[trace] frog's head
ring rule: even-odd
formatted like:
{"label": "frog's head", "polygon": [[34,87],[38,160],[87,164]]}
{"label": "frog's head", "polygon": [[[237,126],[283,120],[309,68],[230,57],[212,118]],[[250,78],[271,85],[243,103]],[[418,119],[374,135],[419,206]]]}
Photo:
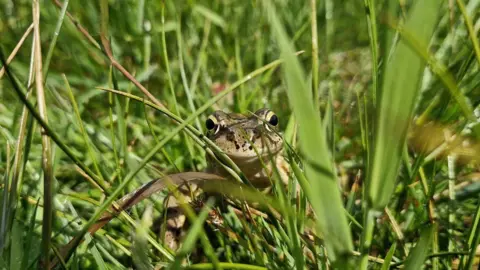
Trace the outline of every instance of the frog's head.
{"label": "frog's head", "polygon": [[208,130],[207,137],[211,140],[233,161],[241,167],[241,162],[250,163],[256,160],[260,157],[264,158],[270,155],[275,155],[281,151],[283,146],[283,142],[282,138],[277,131],[278,121],[278,117],[273,111],[263,108],[250,115],[246,115],[231,113],[226,113],[222,111],[216,111],[208,117],[205,124]]}

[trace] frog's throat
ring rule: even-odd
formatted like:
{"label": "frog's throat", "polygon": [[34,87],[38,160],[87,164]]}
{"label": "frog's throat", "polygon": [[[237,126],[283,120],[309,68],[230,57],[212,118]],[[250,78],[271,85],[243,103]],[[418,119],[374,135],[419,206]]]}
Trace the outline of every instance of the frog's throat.
{"label": "frog's throat", "polygon": [[236,163],[240,162],[243,163],[257,162],[260,159],[266,160],[267,159],[271,156],[272,157],[276,156],[282,149],[284,147],[276,147],[278,148],[262,149],[257,149],[257,151],[251,150],[253,151],[243,152],[229,153],[225,153],[230,159]]}

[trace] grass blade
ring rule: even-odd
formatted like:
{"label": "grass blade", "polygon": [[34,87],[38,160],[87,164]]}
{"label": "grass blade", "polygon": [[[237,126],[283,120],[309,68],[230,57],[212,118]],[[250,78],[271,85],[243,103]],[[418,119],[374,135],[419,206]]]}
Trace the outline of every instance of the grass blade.
{"label": "grass blade", "polygon": [[[477,246],[479,245],[480,241],[480,229],[479,225],[480,211],[480,204],[478,204],[477,207],[474,219],[474,222],[469,234],[468,247],[470,251],[470,253],[468,257],[468,259],[463,268],[464,269],[471,269],[475,259],[477,250]],[[464,255],[462,258],[462,262],[464,261],[465,257]]]}
{"label": "grass blade", "polygon": [[152,269],[151,262],[148,256],[148,240],[147,242],[148,229],[151,225],[152,221],[152,208],[150,204],[144,213],[141,221],[135,232],[135,234],[133,238],[134,240],[132,248],[132,258],[135,265],[137,269],[146,270]]}
{"label": "grass blade", "polygon": [[224,19],[219,15],[213,11],[212,10],[200,5],[195,5],[195,6],[193,9],[194,12],[197,12],[204,16],[205,18],[209,20],[213,23],[222,28],[224,28],[226,27],[226,23]]}
{"label": "grass blade", "polygon": [[469,17],[463,0],[456,0],[457,4],[461,11],[465,23],[467,27],[470,39],[473,45],[475,54],[478,62],[480,63],[480,46],[478,41],[477,34],[474,32],[477,32],[474,28],[472,21],[473,20]]}
{"label": "grass blade", "polygon": [[60,31],[62,27],[67,8],[68,8],[69,0],[64,0],[57,23],[55,29],[54,34],[50,43],[46,58],[45,57],[44,72],[44,78],[45,82],[47,80],[48,72],[51,60]]}
{"label": "grass blade", "polygon": [[[44,189],[44,200],[42,232],[42,255],[46,263],[45,268],[49,268],[49,254],[51,237],[53,205],[53,185],[52,152],[50,139],[42,127],[42,167],[44,175],[43,183]],[[47,108],[43,84],[42,61],[41,43],[40,34],[40,5],[38,0],[34,0],[32,4],[33,14],[35,44],[34,42],[35,66],[35,78],[37,99],[40,117],[48,124]]]}
{"label": "grass blade", "polygon": [[[7,64],[11,64],[10,63],[14,58],[17,53],[22,46],[27,37],[28,37],[33,29],[33,22],[27,29],[23,35],[18,42],[16,46],[8,57],[6,61]],[[5,73],[5,67],[1,67],[3,68],[0,68],[0,79],[2,78]]]}
{"label": "grass blade", "polygon": [[317,21],[316,19],[317,15],[317,11],[316,9],[317,5],[316,0],[310,0],[311,12],[311,24],[312,42],[311,40],[312,46],[312,88],[314,104],[314,108],[319,108],[319,74],[318,69],[319,71],[318,60],[318,40]]}
{"label": "grass blade", "polygon": [[194,248],[198,238],[202,236],[200,235],[205,233],[203,231],[203,226],[213,205],[213,201],[211,198],[205,205],[201,211],[195,219],[190,229],[183,242],[181,247],[178,251],[176,255],[175,261],[171,264],[171,269],[177,269],[179,268],[184,257],[188,255]]}
{"label": "grass blade", "polygon": [[325,242],[330,258],[334,261],[342,255],[350,253],[353,247],[350,230],[344,213],[341,199],[329,154],[326,141],[326,136],[321,124],[320,114],[315,109],[312,100],[312,92],[308,89],[305,76],[299,62],[294,55],[294,50],[276,14],[272,3],[264,6],[270,17],[270,23],[273,29],[285,63],[283,68],[285,79],[287,83],[287,93],[292,108],[299,125],[300,150],[309,161],[314,161],[321,167],[322,171],[318,170],[308,161],[306,165],[306,175],[312,187],[312,192],[308,192],[307,195],[317,215],[319,229],[325,237]]}
{"label": "grass blade", "polygon": [[93,151],[91,146],[90,145],[90,141],[88,137],[87,133],[84,127],[78,107],[74,95],[67,78],[65,74],[61,74],[64,76],[62,76],[64,80],[65,85],[68,91],[68,95],[76,117],[78,123],[77,123],[84,140],[87,151],[89,156],[92,161],[93,165],[98,177],[101,181],[99,184],[103,187],[107,186],[106,185],[98,165],[98,162],[96,158],[96,154]]}
{"label": "grass blade", "polygon": [[[401,40],[388,65],[383,82],[379,103],[377,117],[375,142],[373,147],[374,157],[371,171],[368,177],[367,198],[371,207],[380,210],[387,204],[393,191],[395,181],[401,161],[403,146],[405,142],[407,130],[411,119],[422,73],[425,63],[404,41]],[[428,44],[438,17],[439,6],[436,0],[416,2],[411,11],[410,17],[405,26],[405,30],[416,36],[418,42]]]}
{"label": "grass blade", "polygon": [[433,226],[426,228],[422,231],[420,239],[413,249],[410,253],[405,262],[405,269],[421,269],[428,254],[429,248],[431,244],[433,236],[434,228]]}
{"label": "grass blade", "polygon": [[390,269],[390,264],[393,256],[396,250],[396,243],[394,243],[390,248],[388,252],[386,258],[385,256],[384,262],[382,266],[381,270],[386,270]]}
{"label": "grass blade", "polygon": [[27,266],[32,263],[31,262],[32,258],[33,257],[28,254],[33,254],[36,252],[35,247],[37,243],[36,242],[35,231],[34,233],[35,225],[35,217],[36,217],[39,204],[39,200],[37,200],[36,204],[29,222],[29,226],[26,234],[24,250],[26,255],[27,254],[29,255],[22,258],[21,267],[20,269],[27,269]]}
{"label": "grass blade", "polygon": [[376,104],[377,93],[378,85],[378,63],[377,59],[378,53],[378,40],[377,25],[375,5],[375,0],[364,0],[365,7],[367,18],[368,27],[370,38],[370,44],[372,60],[372,78],[373,82],[371,95],[372,99],[372,102],[375,107]]}
{"label": "grass blade", "polygon": [[[405,144],[407,131],[409,126],[418,92],[425,63],[417,53],[409,47],[405,41],[401,40],[387,65],[380,95],[377,101],[377,106],[374,141],[373,148],[368,148],[369,156],[374,155],[368,171],[365,198],[364,226],[365,230],[362,232],[361,249],[362,253],[361,268],[366,270],[368,265],[367,257],[369,248],[372,242],[375,218],[388,203],[393,192],[402,159],[402,150]],[[418,43],[428,44],[432,34],[438,15],[440,5],[434,0],[418,2],[411,8],[411,12],[405,26],[405,31],[415,36]]]}
{"label": "grass blade", "polygon": [[[8,169],[11,165],[7,163],[7,168],[5,173],[3,176],[3,188],[1,202],[1,206],[0,229],[0,250],[3,250],[7,246],[8,240],[7,233],[10,229],[7,225],[11,209],[9,203],[9,192],[8,194],[9,186],[9,176]],[[7,155],[7,159],[9,162],[10,150],[10,144],[7,140],[6,149]]]}

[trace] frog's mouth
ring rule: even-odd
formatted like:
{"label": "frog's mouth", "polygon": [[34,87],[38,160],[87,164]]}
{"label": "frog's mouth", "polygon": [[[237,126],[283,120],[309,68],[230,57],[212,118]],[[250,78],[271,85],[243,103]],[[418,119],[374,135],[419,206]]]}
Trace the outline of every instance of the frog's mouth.
{"label": "frog's mouth", "polygon": [[283,147],[283,142],[282,137],[278,134],[269,134],[264,130],[260,128],[264,127],[262,126],[250,129],[234,129],[231,127],[221,131],[221,136],[215,137],[215,143],[230,159],[236,163],[248,163],[258,161],[259,159],[268,160],[270,156],[273,156],[279,153]]}
{"label": "frog's mouth", "polygon": [[277,155],[281,151],[283,147],[282,143],[278,143],[277,145],[266,145],[262,147],[256,146],[249,147],[249,151],[231,152],[225,152],[226,155],[236,163],[245,163],[255,162],[259,160],[259,159],[268,160],[269,157]]}

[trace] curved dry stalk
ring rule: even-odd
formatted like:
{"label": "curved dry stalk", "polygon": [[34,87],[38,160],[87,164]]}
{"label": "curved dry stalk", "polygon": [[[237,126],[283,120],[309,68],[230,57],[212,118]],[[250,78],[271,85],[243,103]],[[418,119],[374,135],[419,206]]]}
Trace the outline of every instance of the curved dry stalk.
{"label": "curved dry stalk", "polygon": [[122,65],[117,62],[113,56],[109,43],[105,36],[102,35],[101,39],[104,50],[110,61],[113,66],[118,70],[129,80],[147,96],[154,103],[158,106],[166,109],[166,107],[147,90],[141,83],[136,80],[134,76],[129,73]]}
{"label": "curved dry stalk", "polygon": [[[225,178],[214,174],[199,172],[184,172],[186,173],[181,173],[169,175],[150,181],[134,191],[124,196],[114,203],[119,207],[110,207],[109,212],[104,212],[97,222],[92,225],[87,231],[92,235],[120,213],[123,211],[128,209],[156,193],[163,190],[170,185],[178,186],[184,184],[195,184],[201,186],[206,182],[221,182],[225,181]],[[77,238],[73,238],[70,242],[60,249],[59,254],[66,261],[66,257],[75,242],[76,242]],[[59,261],[57,256],[51,262],[51,269],[55,267]]]}
{"label": "curved dry stalk", "polygon": [[[101,40],[102,46],[94,39],[84,27],[80,24],[78,20],[75,19],[72,14],[67,11],[66,13],[68,18],[70,19],[75,26],[85,37],[89,42],[107,56],[113,66],[118,70],[129,80],[147,96],[153,102],[160,107],[165,108],[165,105],[157,99],[132,75],[120,64],[116,60],[113,56],[108,40],[106,38],[106,33],[102,31]],[[62,4],[57,0],[52,0],[58,8],[62,8]]]}
{"label": "curved dry stalk", "polygon": [[97,223],[92,226],[89,232],[93,233],[102,227],[112,219],[120,212],[130,208],[159,191],[163,190],[170,184],[177,186],[183,184],[195,184],[200,185],[206,181],[221,181],[226,179],[222,177],[214,174],[199,172],[186,172],[182,173],[174,174],[150,181],[136,190],[124,196],[115,203],[121,208],[111,208],[109,212],[105,212],[99,219]]}

